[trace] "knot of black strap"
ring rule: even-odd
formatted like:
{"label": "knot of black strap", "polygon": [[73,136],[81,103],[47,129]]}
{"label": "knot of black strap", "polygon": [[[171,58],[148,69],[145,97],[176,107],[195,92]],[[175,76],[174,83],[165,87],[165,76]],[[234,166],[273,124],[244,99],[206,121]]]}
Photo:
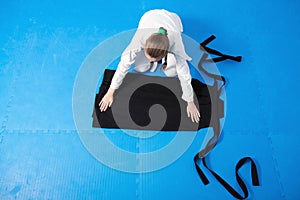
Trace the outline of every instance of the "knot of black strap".
{"label": "knot of black strap", "polygon": [[[212,174],[225,188],[231,195],[237,199],[245,199],[249,196],[248,190],[246,185],[240,176],[238,172],[241,167],[248,161],[252,162],[251,163],[251,171],[252,185],[257,186],[259,186],[259,182],[257,168],[255,163],[252,158],[248,157],[243,157],[245,158],[240,159],[236,165],[235,172],[237,181],[239,185],[243,192],[243,195],[240,194],[231,186],[215,172],[207,166],[205,159],[205,157],[201,158],[204,167],[209,170]],[[198,160],[200,160],[199,156],[197,153],[194,158],[194,163],[198,174],[204,185],[208,185],[209,181],[202,170],[201,169],[198,164]]]}

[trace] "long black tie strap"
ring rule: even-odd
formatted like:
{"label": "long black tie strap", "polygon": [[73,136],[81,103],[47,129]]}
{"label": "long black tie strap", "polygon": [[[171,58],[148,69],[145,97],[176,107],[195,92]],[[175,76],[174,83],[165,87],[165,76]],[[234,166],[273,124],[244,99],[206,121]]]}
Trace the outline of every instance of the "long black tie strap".
{"label": "long black tie strap", "polygon": [[[246,199],[249,195],[249,193],[246,185],[240,176],[238,172],[241,167],[248,161],[252,162],[251,163],[251,171],[252,183],[254,186],[258,186],[259,182],[257,170],[256,166],[253,160],[249,157],[245,157],[239,160],[235,168],[236,179],[243,193],[243,196],[240,194],[231,186],[215,172],[208,167],[205,158],[210,150],[216,145],[219,136],[221,131],[219,125],[216,120],[216,124],[212,127],[214,127],[214,137],[212,141],[202,150],[194,156],[194,161],[195,167],[200,178],[204,185],[210,184],[208,179],[198,164],[199,160],[202,161],[204,167],[209,170],[212,175],[219,181],[231,195],[237,199]],[[232,56],[224,54],[219,51],[207,47],[208,44],[213,41],[216,37],[212,35],[200,44],[200,49],[207,52],[204,52],[198,64],[198,68],[205,74],[210,77],[214,79],[216,84],[216,80],[222,81],[223,83],[221,87],[215,91],[218,92],[214,95],[212,95],[212,101],[216,95],[217,100],[220,96],[222,89],[226,82],[225,77],[215,74],[210,73],[204,69],[203,64],[205,62],[219,62],[228,59],[239,62],[241,62],[242,58],[241,56]],[[213,55],[220,56],[208,60],[208,53]]]}
{"label": "long black tie strap", "polygon": [[[258,186],[259,184],[258,174],[256,165],[252,158],[248,157],[245,157],[239,160],[236,166],[235,171],[237,181],[244,194],[243,196],[241,195],[231,186],[215,172],[207,166],[205,159],[205,157],[201,158],[204,167],[209,170],[212,174],[225,188],[229,193],[237,199],[245,199],[249,196],[248,190],[246,185],[240,176],[238,172],[241,167],[248,161],[252,162],[251,163],[251,171],[252,183],[254,186]],[[204,185],[208,185],[209,181],[197,163],[199,159],[200,159],[198,154],[196,154],[194,158],[194,163],[198,174]]]}
{"label": "long black tie strap", "polygon": [[211,48],[207,47],[208,44],[213,41],[216,37],[213,35],[210,36],[210,37],[205,40],[201,43],[200,44],[200,48],[205,51],[209,53],[220,57],[216,57],[208,60],[206,61],[217,62],[223,61],[228,59],[231,60],[238,62],[241,62],[242,58],[242,56],[233,56],[221,53],[221,52]]}

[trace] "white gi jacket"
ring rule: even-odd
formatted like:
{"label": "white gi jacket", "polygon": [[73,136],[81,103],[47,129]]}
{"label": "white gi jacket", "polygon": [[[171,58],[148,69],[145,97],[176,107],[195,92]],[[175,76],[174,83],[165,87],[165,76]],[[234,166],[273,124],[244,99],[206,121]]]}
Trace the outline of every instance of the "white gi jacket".
{"label": "white gi jacket", "polygon": [[191,84],[191,78],[190,71],[188,65],[186,61],[190,61],[192,59],[186,54],[182,40],[181,33],[183,30],[182,24],[179,16],[174,13],[170,12],[166,10],[151,10],[145,13],[141,18],[136,32],[131,42],[122,54],[120,61],[111,83],[111,87],[114,89],[118,89],[122,82],[129,69],[135,61],[136,55],[141,51],[143,51],[146,41],[152,34],[157,32],[160,27],[162,27],[166,29],[168,33],[168,37],[170,46],[169,50],[175,57],[176,63],[170,66],[168,61],[166,71],[170,68],[175,68],[180,82],[183,94],[182,95],[182,99],[188,102],[193,101],[193,90]]}

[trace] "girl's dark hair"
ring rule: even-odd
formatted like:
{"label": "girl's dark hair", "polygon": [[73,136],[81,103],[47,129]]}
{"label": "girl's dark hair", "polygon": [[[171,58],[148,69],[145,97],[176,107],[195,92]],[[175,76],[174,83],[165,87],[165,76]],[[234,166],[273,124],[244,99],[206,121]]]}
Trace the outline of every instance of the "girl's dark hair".
{"label": "girl's dark hair", "polygon": [[168,34],[166,29],[162,27],[160,27],[157,33],[152,34],[146,41],[145,50],[148,55],[153,58],[160,60],[164,57],[165,57],[165,61],[162,67],[163,67],[164,70],[167,64],[167,56],[169,48],[169,40],[167,36]]}

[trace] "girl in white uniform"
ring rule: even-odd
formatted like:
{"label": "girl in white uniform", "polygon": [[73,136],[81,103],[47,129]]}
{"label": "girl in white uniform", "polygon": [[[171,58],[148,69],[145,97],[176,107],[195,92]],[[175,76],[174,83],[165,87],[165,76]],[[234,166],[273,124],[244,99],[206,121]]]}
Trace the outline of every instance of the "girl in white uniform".
{"label": "girl in white uniform", "polygon": [[112,105],[114,92],[121,84],[130,67],[133,65],[135,70],[139,72],[155,71],[158,65],[157,61],[162,60],[162,69],[166,75],[170,77],[178,75],[183,93],[181,98],[187,102],[187,114],[191,119],[194,122],[198,123],[200,118],[200,114],[194,103],[193,96],[193,89],[191,85],[191,77],[187,61],[192,59],[186,54],[181,36],[183,29],[181,21],[178,15],[163,9],[161,10],[155,9],[157,10],[151,10],[145,13],[141,18],[136,32],[130,43],[123,53],[115,73],[108,91],[99,104],[101,112],[105,110]]}

